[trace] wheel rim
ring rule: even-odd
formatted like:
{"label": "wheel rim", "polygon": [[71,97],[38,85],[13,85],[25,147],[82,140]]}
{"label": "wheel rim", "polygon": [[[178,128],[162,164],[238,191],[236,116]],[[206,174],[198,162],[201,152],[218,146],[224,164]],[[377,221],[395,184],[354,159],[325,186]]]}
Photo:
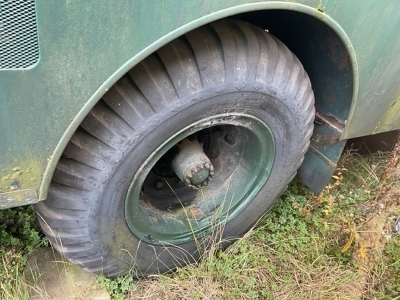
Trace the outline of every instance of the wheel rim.
{"label": "wheel rim", "polygon": [[[178,244],[184,243],[207,235],[219,228],[239,214],[254,198],[267,180],[272,167],[275,155],[275,145],[273,136],[267,125],[260,120],[250,115],[229,113],[217,115],[197,121],[184,128],[169,138],[153,152],[149,156],[136,173],[128,189],[125,200],[125,216],[127,224],[133,234],[142,240],[155,245]],[[201,138],[205,153],[215,167],[215,174],[209,184],[199,189],[194,189],[185,185],[167,166],[177,144],[186,138],[194,137]]]}

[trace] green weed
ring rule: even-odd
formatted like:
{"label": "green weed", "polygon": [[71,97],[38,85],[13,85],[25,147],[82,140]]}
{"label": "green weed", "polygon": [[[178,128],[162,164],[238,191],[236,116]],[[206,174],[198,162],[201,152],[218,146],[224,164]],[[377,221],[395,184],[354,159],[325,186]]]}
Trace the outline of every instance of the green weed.
{"label": "green weed", "polygon": [[37,222],[35,213],[32,206],[25,206],[11,209],[0,210],[0,255],[1,259],[0,264],[0,299],[22,299],[27,298],[27,294],[20,284],[22,280],[22,272],[28,256],[30,252],[41,244],[46,244],[41,233],[40,228]]}
{"label": "green weed", "polygon": [[98,284],[105,287],[112,298],[117,300],[120,299],[126,299],[126,294],[131,291],[135,290],[136,285],[135,281],[132,276],[128,274],[128,275],[117,277],[119,278],[111,279],[107,278],[103,276],[99,276],[98,279]]}

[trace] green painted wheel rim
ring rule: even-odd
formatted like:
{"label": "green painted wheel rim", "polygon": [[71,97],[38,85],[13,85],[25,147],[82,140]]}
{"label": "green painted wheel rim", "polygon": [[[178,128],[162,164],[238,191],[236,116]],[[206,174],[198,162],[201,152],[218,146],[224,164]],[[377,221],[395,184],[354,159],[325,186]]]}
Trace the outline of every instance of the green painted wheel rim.
{"label": "green painted wheel rim", "polygon": [[[267,125],[260,120],[250,115],[229,113],[213,116],[191,124],[169,138],[154,151],[141,166],[130,184],[125,200],[125,216],[127,224],[133,234],[142,240],[155,245],[181,244],[206,236],[237,216],[254,198],[268,179],[273,163],[275,155],[275,145],[273,136]],[[179,182],[173,186],[178,179],[164,178],[158,174],[154,175],[154,166],[177,143],[191,135],[206,130],[211,133],[212,149],[208,149],[206,153],[216,167],[215,175],[209,185],[199,190],[190,189]],[[168,207],[169,202],[175,203],[175,207]],[[163,195],[169,195],[164,202]],[[157,178],[153,185],[154,178]]]}

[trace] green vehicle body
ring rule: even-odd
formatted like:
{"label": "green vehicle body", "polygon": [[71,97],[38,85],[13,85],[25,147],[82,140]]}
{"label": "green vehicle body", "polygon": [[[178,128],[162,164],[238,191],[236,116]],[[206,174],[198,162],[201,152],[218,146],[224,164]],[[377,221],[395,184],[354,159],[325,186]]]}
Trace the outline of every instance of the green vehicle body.
{"label": "green vehicle body", "polygon": [[[25,39],[18,30],[10,34],[19,21],[5,21],[12,13],[3,7],[8,1],[0,0],[0,75],[0,208],[23,205],[45,200],[54,169],[67,143],[86,115],[112,85],[124,74],[144,58],[172,40],[207,23],[224,18],[241,19],[266,29],[280,39],[299,57],[311,79],[315,95],[317,112],[315,130],[310,149],[299,172],[303,181],[316,192],[321,190],[333,173],[346,139],[400,129],[400,2],[393,0],[374,1],[356,0],[310,0],[288,1],[224,0],[213,1],[203,0],[180,1],[158,0],[142,1],[122,0],[114,1],[106,0],[68,1],[50,0],[32,1],[35,13],[21,16],[34,27],[33,38]],[[28,65],[8,66],[6,55],[14,56],[19,62],[32,52],[38,49],[37,57]],[[9,50],[6,39],[13,39],[26,44],[27,49]]]}

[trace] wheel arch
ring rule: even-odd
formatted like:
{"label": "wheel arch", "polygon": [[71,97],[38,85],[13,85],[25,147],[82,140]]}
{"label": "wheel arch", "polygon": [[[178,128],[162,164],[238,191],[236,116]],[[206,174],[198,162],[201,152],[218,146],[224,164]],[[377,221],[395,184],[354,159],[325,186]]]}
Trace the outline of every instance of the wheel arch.
{"label": "wheel arch", "polygon": [[343,29],[320,9],[316,9],[311,13],[306,10],[292,10],[278,9],[251,12],[239,14],[234,17],[251,23],[268,31],[279,39],[299,58],[310,78],[315,96],[316,119],[313,136],[303,164],[298,172],[300,179],[316,193],[320,193],[329,181],[335,170],[346,141],[343,134],[352,106],[353,100],[357,98],[358,90],[358,71],[355,53],[350,41]]}
{"label": "wheel arch", "polygon": [[[60,140],[48,162],[39,190],[39,200],[46,199],[49,186],[56,166],[68,142],[85,117],[108,90],[127,72],[146,57],[171,41],[199,27],[217,20],[228,18],[237,18],[267,29],[273,24],[269,22],[263,23],[268,18],[274,19],[279,15],[288,18],[295,15],[296,22],[304,22],[315,29],[329,30],[329,37],[333,43],[331,46],[339,45],[345,56],[347,72],[338,77],[332,78],[334,90],[346,85],[351,86],[347,96],[330,105],[329,94],[318,79],[321,71],[329,66],[325,63],[320,71],[310,78],[314,88],[318,88],[316,99],[317,110],[322,107],[322,114],[333,118],[341,124],[345,123],[353,100],[358,94],[358,74],[355,53],[348,37],[340,25],[322,11],[311,7],[295,3],[269,2],[267,3],[255,3],[239,5],[209,14],[184,25],[155,41],[132,57],[122,65],[99,87],[86,102],[71,122]],[[325,140],[321,145],[317,145],[315,155],[307,156],[301,169],[309,171],[300,172],[303,181],[312,189],[318,192],[329,180],[336,165],[334,160],[340,156],[344,143],[339,141],[340,136],[335,135],[335,139]],[[279,27],[274,26],[275,30],[269,30],[285,43],[299,58],[308,73],[311,69],[308,65],[315,67],[310,53],[302,55],[302,51],[307,52],[305,47],[293,47],[288,42],[291,34],[285,34],[275,29]],[[335,53],[330,50],[329,44],[325,45],[320,41],[315,45],[321,47],[319,53]],[[338,70],[341,64],[340,56],[332,55],[334,64]],[[314,36],[304,30],[302,38],[311,41]],[[322,162],[316,161],[315,157],[323,158]],[[321,166],[328,166],[328,168],[317,169]],[[287,21],[280,21],[281,26]],[[314,182],[316,177],[319,182]]]}

